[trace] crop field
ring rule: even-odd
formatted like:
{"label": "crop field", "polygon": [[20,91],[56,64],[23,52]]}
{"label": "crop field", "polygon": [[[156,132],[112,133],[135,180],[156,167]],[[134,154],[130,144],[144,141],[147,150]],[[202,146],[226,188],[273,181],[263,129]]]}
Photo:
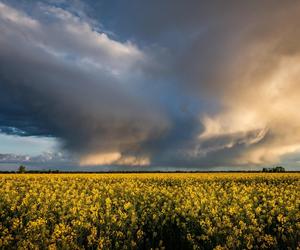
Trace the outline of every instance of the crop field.
{"label": "crop field", "polygon": [[257,173],[182,174],[156,174],[151,174],[0,174],[0,249],[195,249],[300,249],[300,174],[296,173],[275,174]]}

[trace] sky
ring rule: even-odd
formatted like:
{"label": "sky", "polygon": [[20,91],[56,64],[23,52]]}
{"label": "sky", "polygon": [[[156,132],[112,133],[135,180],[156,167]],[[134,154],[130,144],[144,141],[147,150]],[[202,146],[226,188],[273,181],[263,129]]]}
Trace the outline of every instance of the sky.
{"label": "sky", "polygon": [[300,2],[292,1],[182,1],[176,0],[158,1],[124,0],[120,1],[66,0],[0,0],[0,170],[7,170],[23,163],[33,168],[53,168],[63,170],[235,170],[247,170],[260,169],[265,166],[283,165],[290,170],[300,170],[300,118],[298,110],[300,105],[300,40],[299,20]]}

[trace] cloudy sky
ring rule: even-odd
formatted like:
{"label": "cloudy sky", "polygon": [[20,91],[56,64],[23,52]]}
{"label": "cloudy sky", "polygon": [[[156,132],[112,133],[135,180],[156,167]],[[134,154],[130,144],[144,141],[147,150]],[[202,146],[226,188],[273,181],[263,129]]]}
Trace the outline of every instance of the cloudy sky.
{"label": "cloudy sky", "polygon": [[289,169],[300,170],[300,35],[299,22],[300,2],[292,1],[160,1],[122,0],[118,1],[42,0],[0,0],[0,169],[24,162],[29,165],[48,166],[52,168],[81,170],[114,169],[193,169],[197,170],[222,169],[252,169],[282,164]]}

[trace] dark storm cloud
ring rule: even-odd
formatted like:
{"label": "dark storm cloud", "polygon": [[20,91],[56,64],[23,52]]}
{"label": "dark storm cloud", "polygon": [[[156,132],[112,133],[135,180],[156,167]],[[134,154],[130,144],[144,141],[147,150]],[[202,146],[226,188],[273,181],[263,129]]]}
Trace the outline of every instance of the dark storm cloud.
{"label": "dark storm cloud", "polygon": [[[99,152],[124,151],[134,152],[140,143],[161,133],[168,127],[168,121],[157,108],[155,103],[149,106],[147,102],[147,97],[139,96],[134,78],[140,79],[138,65],[145,62],[144,54],[128,42],[123,44],[110,39],[104,34],[98,33],[92,30],[88,23],[61,9],[45,6],[41,6],[53,20],[49,23],[43,23],[1,3],[1,23],[0,27],[2,35],[0,40],[1,66],[0,72],[1,78],[1,93],[5,98],[1,100],[1,125],[15,127],[27,133],[49,135],[59,138],[67,149],[80,154]],[[136,70],[131,73],[132,67]],[[79,25],[82,30],[77,30]],[[35,132],[30,128],[36,128]]]}
{"label": "dark storm cloud", "polygon": [[192,166],[266,164],[279,161],[281,156],[295,152],[300,149],[300,143],[294,135],[299,135],[300,120],[294,107],[299,105],[298,77],[299,73],[299,43],[300,34],[298,29],[300,4],[290,1],[261,2],[219,1],[77,1],[49,0],[44,2],[26,1],[13,1],[0,3],[0,127],[2,132],[21,135],[53,136],[60,140],[62,147],[80,157],[82,164],[169,165],[178,166],[187,165]]}

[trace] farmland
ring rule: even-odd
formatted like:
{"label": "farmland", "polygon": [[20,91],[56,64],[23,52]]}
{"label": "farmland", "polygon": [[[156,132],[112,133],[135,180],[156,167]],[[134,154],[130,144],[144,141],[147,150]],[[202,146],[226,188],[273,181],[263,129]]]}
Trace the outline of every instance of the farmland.
{"label": "farmland", "polygon": [[300,249],[300,232],[300,174],[294,173],[271,174],[267,173],[224,173],[214,174],[170,173],[157,174],[0,174],[0,249],[7,249],[200,249]]}

